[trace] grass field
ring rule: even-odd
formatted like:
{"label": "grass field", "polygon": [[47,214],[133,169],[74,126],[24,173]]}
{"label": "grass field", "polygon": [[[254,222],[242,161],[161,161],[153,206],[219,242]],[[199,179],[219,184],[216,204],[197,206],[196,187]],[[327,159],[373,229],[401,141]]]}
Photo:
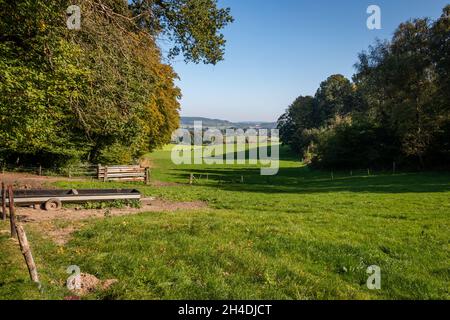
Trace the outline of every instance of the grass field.
{"label": "grass field", "polygon": [[[175,201],[204,201],[210,206],[206,209],[165,213],[151,213],[86,222],[66,246],[58,246],[48,239],[38,225],[26,225],[43,284],[42,294],[30,282],[16,243],[8,239],[6,223],[0,222],[0,299],[58,299],[68,294],[64,287],[68,265],[79,265],[83,271],[102,279],[115,278],[120,282],[110,289],[85,297],[93,299],[450,299],[450,173],[405,173],[401,174],[356,172],[335,172],[333,181],[330,172],[314,171],[304,166],[283,149],[280,173],[274,177],[263,177],[256,166],[174,166],[170,160],[170,152],[167,148],[149,155],[155,167],[152,174],[154,180],[177,183],[158,187],[116,183],[84,182],[58,182],[59,187],[138,187],[144,194]],[[368,289],[366,269],[373,264],[381,267],[382,289],[373,291]],[[193,186],[187,185],[189,173],[195,173],[198,179]],[[239,183],[242,175],[245,183]]]}

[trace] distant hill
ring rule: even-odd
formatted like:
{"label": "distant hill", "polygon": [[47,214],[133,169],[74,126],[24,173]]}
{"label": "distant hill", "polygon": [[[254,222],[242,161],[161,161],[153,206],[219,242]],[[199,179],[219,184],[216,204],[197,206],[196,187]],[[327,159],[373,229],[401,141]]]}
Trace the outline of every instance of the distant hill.
{"label": "distant hill", "polygon": [[202,121],[204,127],[228,127],[233,125],[230,121],[200,117],[181,117],[181,125],[189,127],[194,126],[194,122],[198,121]]}
{"label": "distant hill", "polygon": [[204,127],[227,128],[240,128],[244,129],[249,128],[254,128],[273,129],[277,127],[277,122],[260,122],[256,121],[244,122],[233,122],[226,120],[215,119],[200,117],[181,117],[181,127],[193,127],[195,121],[202,121]]}

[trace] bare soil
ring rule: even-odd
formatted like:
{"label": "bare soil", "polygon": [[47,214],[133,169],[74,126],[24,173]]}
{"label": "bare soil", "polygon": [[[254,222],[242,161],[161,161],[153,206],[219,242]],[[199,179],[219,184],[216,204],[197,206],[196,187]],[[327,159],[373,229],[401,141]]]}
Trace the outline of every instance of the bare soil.
{"label": "bare soil", "polygon": [[17,220],[22,223],[38,224],[40,228],[45,230],[46,235],[59,245],[63,245],[69,241],[73,233],[82,228],[87,220],[92,219],[103,219],[109,217],[135,215],[140,213],[153,212],[171,212],[183,210],[191,210],[207,208],[207,204],[203,202],[171,202],[163,200],[154,200],[143,204],[142,208],[104,209],[93,209],[93,210],[73,208],[65,208],[55,211],[47,211],[39,209],[27,208],[16,208],[16,212]]}
{"label": "bare soil", "polygon": [[[69,207],[54,211],[46,211],[39,208],[33,208],[29,207],[23,208],[16,208],[17,221],[23,223],[36,225],[41,229],[45,230],[45,234],[58,244],[63,245],[69,240],[74,232],[82,228],[88,219],[102,219],[108,217],[134,215],[147,212],[172,212],[182,210],[186,211],[207,208],[207,204],[199,201],[195,202],[174,202],[158,199],[142,200],[142,207],[138,209],[134,208],[112,209],[82,209],[78,207]],[[69,178],[40,176],[23,173],[5,173],[0,175],[0,180],[7,184],[13,185],[15,189],[55,189],[50,183],[58,181],[67,181]],[[155,181],[153,186],[165,186],[166,184]]]}
{"label": "bare soil", "polygon": [[[85,273],[81,273],[79,277],[79,288],[72,291],[79,296],[84,296],[97,290],[106,290],[108,289],[119,281],[116,279],[110,279],[103,281],[99,279],[93,275]],[[75,278],[72,284],[76,289]]]}
{"label": "bare soil", "polygon": [[7,173],[1,174],[0,172],[0,181],[3,182],[7,185],[12,185],[16,189],[54,189],[54,187],[50,185],[53,182],[65,180],[69,178],[55,177],[41,176],[24,173]]}
{"label": "bare soil", "polygon": [[16,208],[16,214],[20,222],[28,223],[32,223],[57,220],[74,221],[85,220],[91,218],[101,218],[119,216],[133,215],[146,212],[170,212],[182,210],[192,210],[204,208],[208,206],[203,202],[173,202],[157,199],[143,204],[142,208],[137,208],[109,209],[91,209],[69,208],[62,208],[61,210],[53,211],[47,211],[39,209],[29,208]]}

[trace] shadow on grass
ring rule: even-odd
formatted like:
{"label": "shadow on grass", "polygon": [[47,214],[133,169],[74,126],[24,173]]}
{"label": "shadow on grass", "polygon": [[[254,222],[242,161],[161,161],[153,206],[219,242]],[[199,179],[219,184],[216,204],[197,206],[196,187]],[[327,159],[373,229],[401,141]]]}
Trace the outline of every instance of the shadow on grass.
{"label": "shadow on grass", "polygon": [[[264,193],[296,193],[300,194],[317,193],[344,192],[394,193],[417,193],[446,192],[450,191],[450,173],[409,173],[393,175],[389,174],[367,176],[360,171],[351,176],[349,172],[333,172],[333,179],[331,172],[315,171],[305,167],[281,168],[277,176],[261,176],[259,168],[231,168],[213,168],[173,169],[170,174],[177,180],[186,180],[189,174],[193,173],[197,178],[196,185],[207,186],[213,186],[225,190]],[[240,183],[242,178],[245,183]]]}

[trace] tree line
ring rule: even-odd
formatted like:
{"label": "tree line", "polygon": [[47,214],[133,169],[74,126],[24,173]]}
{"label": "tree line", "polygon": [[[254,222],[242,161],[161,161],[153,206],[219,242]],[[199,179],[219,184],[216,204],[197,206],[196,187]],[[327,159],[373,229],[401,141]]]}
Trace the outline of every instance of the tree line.
{"label": "tree line", "polygon": [[[216,0],[81,0],[77,1],[59,0],[0,0],[0,161],[24,164],[63,165],[78,162],[98,162],[106,164],[129,163],[146,153],[169,142],[173,131],[179,127],[179,100],[181,93],[174,83],[177,76],[169,63],[170,59],[182,54],[187,62],[216,64],[223,59],[225,43],[221,30],[233,21],[228,8],[219,8]],[[76,31],[67,29],[67,8],[71,5],[78,5],[81,10],[81,29]],[[161,38],[173,45],[165,58],[158,44]]]}
{"label": "tree line", "polygon": [[278,120],[281,141],[292,148],[305,162],[317,167],[342,169],[355,168],[384,168],[391,167],[393,163],[411,168],[449,168],[450,161],[450,5],[444,8],[441,17],[435,20],[427,19],[416,19],[400,24],[390,40],[378,41],[366,50],[359,54],[359,60],[355,65],[356,72],[351,81],[341,75],[332,75],[322,83],[314,96],[299,96]]}

